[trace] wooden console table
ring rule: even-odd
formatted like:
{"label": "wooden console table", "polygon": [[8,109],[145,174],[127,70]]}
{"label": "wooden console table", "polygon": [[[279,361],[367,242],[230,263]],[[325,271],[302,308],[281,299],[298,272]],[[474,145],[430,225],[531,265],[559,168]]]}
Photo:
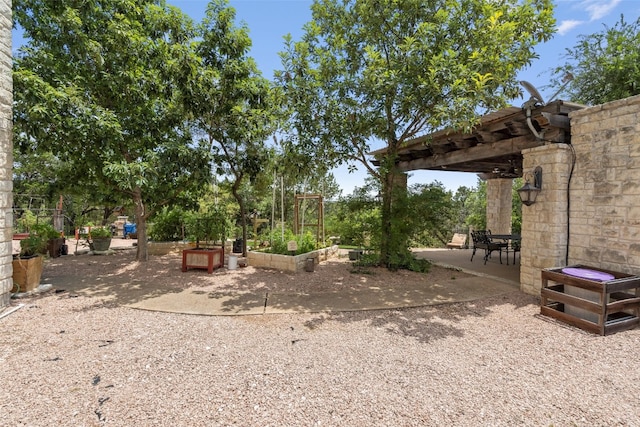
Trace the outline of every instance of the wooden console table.
{"label": "wooden console table", "polygon": [[210,275],[213,271],[213,270],[223,266],[224,262],[224,247],[218,248],[206,248],[184,249],[182,253],[182,271],[186,272],[189,268],[206,269]]}
{"label": "wooden console table", "polygon": [[[606,335],[636,327],[640,322],[640,277],[613,271],[580,265],[548,269],[542,270],[541,309],[541,314],[554,318],[589,332],[602,335]],[[590,271],[595,278],[583,277],[565,273],[570,270],[575,271],[576,269],[585,271],[587,277]],[[557,283],[549,286],[549,281]],[[609,280],[597,280],[604,277]]]}

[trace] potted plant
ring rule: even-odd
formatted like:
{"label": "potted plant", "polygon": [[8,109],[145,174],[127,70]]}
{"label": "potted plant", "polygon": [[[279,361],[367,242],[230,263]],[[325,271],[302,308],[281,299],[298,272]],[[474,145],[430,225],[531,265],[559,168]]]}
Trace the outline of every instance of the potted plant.
{"label": "potted plant", "polygon": [[12,293],[21,292],[28,292],[34,290],[39,285],[43,269],[43,254],[47,253],[47,248],[53,227],[47,224],[36,224],[31,229],[28,236],[20,241],[21,250],[19,254],[14,257],[12,265],[13,269],[13,284]]}
{"label": "potted plant", "polygon": [[203,269],[207,269],[208,273],[212,273],[214,269],[224,266],[225,221],[225,219],[220,215],[216,217],[206,217],[196,218],[191,225],[190,229],[190,233],[194,238],[196,242],[196,247],[191,249],[184,249],[182,253],[183,257],[182,264],[182,271],[185,272],[190,268]]}
{"label": "potted plant", "polygon": [[65,244],[65,239],[62,235],[61,232],[57,231],[54,227],[48,224],[43,224],[41,232],[47,236],[47,250],[50,257],[54,258],[59,257],[62,251],[62,248]]}
{"label": "potted plant", "polygon": [[91,250],[95,251],[104,252],[108,250],[110,246],[112,236],[112,232],[110,228],[106,227],[92,227],[89,231],[90,242],[89,240]]}

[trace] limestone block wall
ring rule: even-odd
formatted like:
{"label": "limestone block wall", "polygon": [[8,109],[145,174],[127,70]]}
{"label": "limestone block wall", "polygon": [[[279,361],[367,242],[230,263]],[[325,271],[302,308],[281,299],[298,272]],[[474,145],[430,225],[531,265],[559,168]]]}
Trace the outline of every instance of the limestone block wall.
{"label": "limestone block wall", "polygon": [[571,113],[572,139],[577,155],[575,175],[571,187],[572,198],[570,215],[571,231],[569,258],[571,264],[579,263],[634,274],[640,274],[640,95]]}
{"label": "limestone block wall", "polygon": [[9,305],[10,291],[12,287],[12,187],[13,146],[12,139],[12,107],[13,97],[11,39],[12,21],[11,0],[0,0],[0,240],[0,309]]}
{"label": "limestone block wall", "polygon": [[511,234],[512,197],[512,193],[513,179],[491,179],[487,181],[487,197],[486,216],[487,228],[494,234]]}
{"label": "limestone block wall", "polygon": [[[540,271],[545,268],[581,264],[633,274],[640,274],[640,95],[570,113],[573,145],[551,143],[547,145],[523,151],[523,166],[525,174],[538,165],[543,168],[543,186],[536,203],[529,207],[523,206],[521,265],[521,286],[523,291],[538,295],[541,287]],[[573,158],[572,147],[575,151],[575,165],[569,185],[569,177]]]}
{"label": "limestone block wall", "polygon": [[550,144],[523,151],[523,170],[525,178],[539,165],[542,169],[542,189],[533,205],[529,206],[522,206],[521,254],[520,275],[521,289],[525,292],[532,294],[539,294],[541,287],[541,270],[545,268],[556,267],[565,265],[568,232],[567,225],[567,190],[573,155],[570,147],[565,144]]}

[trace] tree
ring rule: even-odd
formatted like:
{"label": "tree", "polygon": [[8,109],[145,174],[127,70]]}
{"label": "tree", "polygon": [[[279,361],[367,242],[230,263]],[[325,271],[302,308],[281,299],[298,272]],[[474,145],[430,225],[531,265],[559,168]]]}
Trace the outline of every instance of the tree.
{"label": "tree", "polygon": [[204,134],[204,141],[211,151],[219,174],[231,179],[231,191],[239,205],[244,244],[243,253],[246,257],[247,227],[247,212],[243,186],[246,178],[254,185],[258,185],[258,179],[268,164],[273,152],[266,147],[266,140],[274,131],[274,103],[270,91],[270,82],[262,77],[253,59],[247,55],[252,44],[245,26],[238,28],[234,25],[235,10],[227,5],[226,0],[214,0],[209,5],[200,29],[202,38],[196,50],[202,59],[198,90],[192,94],[191,106],[197,128]]}
{"label": "tree", "polygon": [[[402,182],[396,163],[398,148],[408,139],[446,127],[469,130],[477,123],[479,112],[500,108],[521,93],[516,78],[517,72],[535,57],[533,46],[552,37],[554,21],[551,0],[456,0],[315,0],[312,6],[313,20],[306,25],[304,37],[296,43],[289,37],[282,53],[283,69],[276,73],[277,81],[291,104],[293,137],[297,149],[310,153],[318,153],[317,158],[331,165],[343,162],[359,162],[382,183],[382,231],[380,251],[380,264],[390,266],[390,254],[409,253],[407,236],[393,229],[392,219],[398,206],[393,199],[405,197],[393,188]],[[372,143],[382,141],[386,150],[377,169],[368,161]]]}
{"label": "tree", "polygon": [[445,245],[450,239],[456,225],[457,217],[460,207],[454,200],[451,192],[446,190],[442,183],[436,181],[430,184],[417,184],[409,187],[409,197],[404,220],[409,226],[409,231],[413,241],[423,246],[438,246]]}
{"label": "tree", "polygon": [[[572,101],[588,105],[596,105],[640,94],[640,17],[634,23],[627,23],[622,15],[620,19],[613,27],[605,26],[603,31],[589,35],[581,35],[578,42],[573,48],[567,48],[565,56],[566,62],[562,65],[552,69],[553,79],[550,87],[560,91]],[[567,76],[574,77],[565,86]]]}
{"label": "tree", "polygon": [[466,224],[476,230],[485,230],[487,222],[486,219],[487,195],[487,182],[478,178],[478,186],[469,193],[465,201],[465,208],[468,213],[466,220]]}
{"label": "tree", "polygon": [[95,181],[104,190],[121,194],[130,198],[134,207],[138,235],[137,260],[148,260],[146,221],[156,208],[172,203],[185,204],[193,203],[209,178],[209,157],[206,148],[193,143],[190,132],[185,128],[183,102],[188,96],[191,82],[198,64],[191,45],[193,30],[191,21],[175,8],[166,6],[164,0],[109,0],[99,1],[18,0],[14,2],[15,20],[25,31],[28,43],[19,52],[14,63],[15,102],[14,107],[14,138],[21,148],[41,152],[49,151],[68,165],[79,182]]}

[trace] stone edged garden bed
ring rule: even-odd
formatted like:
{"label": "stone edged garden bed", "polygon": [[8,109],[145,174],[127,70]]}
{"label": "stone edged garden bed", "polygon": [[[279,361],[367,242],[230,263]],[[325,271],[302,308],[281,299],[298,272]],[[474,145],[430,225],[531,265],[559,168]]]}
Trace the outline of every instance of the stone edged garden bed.
{"label": "stone edged garden bed", "polygon": [[270,268],[284,271],[297,272],[301,272],[305,270],[306,260],[313,257],[315,265],[330,258],[338,255],[338,246],[335,245],[330,247],[294,256],[288,255],[284,255],[253,251],[248,251],[247,261],[249,266],[261,268]]}

